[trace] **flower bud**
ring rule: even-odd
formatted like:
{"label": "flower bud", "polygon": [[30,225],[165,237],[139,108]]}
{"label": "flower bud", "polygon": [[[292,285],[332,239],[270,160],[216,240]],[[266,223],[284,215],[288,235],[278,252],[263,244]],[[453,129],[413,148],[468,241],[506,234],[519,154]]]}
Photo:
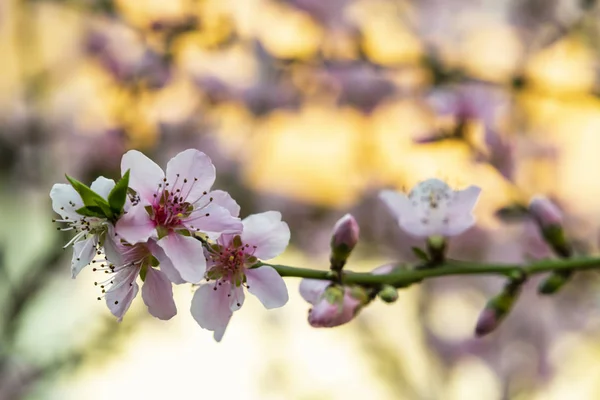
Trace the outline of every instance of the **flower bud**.
{"label": "flower bud", "polygon": [[531,201],[528,208],[530,215],[534,218],[540,229],[543,237],[546,242],[553,250],[557,255],[563,258],[569,258],[572,254],[572,248],[566,237],[562,226],[563,220],[562,213],[554,203],[547,198],[540,196],[536,196]]}
{"label": "flower bud", "polygon": [[332,270],[340,271],[345,264],[347,259],[359,240],[359,227],[353,215],[347,214],[339,220],[338,220],[334,227],[331,242],[331,252],[330,261]]}
{"label": "flower bud", "polygon": [[563,285],[566,284],[572,275],[573,271],[559,271],[552,273],[549,277],[542,281],[538,287],[538,293],[545,295],[550,295],[555,293],[562,288]]}
{"label": "flower bud", "polygon": [[489,300],[484,309],[481,313],[478,319],[475,330],[475,335],[479,337],[489,334],[497,328],[503,320],[510,312],[520,292],[520,289],[524,281],[524,278],[518,280],[510,281],[501,293]]}
{"label": "flower bud", "polygon": [[395,302],[398,298],[398,293],[396,288],[390,285],[383,285],[381,289],[378,293],[379,298],[383,301],[387,303],[391,303]]}

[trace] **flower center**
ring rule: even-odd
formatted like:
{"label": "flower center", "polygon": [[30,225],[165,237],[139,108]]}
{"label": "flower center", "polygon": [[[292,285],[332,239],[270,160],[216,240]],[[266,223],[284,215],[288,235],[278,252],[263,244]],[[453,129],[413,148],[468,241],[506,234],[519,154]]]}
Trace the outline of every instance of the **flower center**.
{"label": "flower center", "polygon": [[209,268],[206,275],[206,280],[226,280],[238,286],[242,285],[245,280],[244,269],[256,263],[257,259],[253,254],[257,246],[252,246],[242,243],[240,236],[236,235],[228,245],[214,244],[208,248],[208,262],[213,265]]}

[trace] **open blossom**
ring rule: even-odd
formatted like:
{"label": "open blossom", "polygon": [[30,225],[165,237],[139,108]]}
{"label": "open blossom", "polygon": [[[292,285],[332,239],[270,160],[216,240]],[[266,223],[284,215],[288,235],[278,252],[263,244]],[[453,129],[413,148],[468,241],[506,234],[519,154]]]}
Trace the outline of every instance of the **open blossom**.
{"label": "open blossom", "polygon": [[470,186],[463,190],[455,191],[444,182],[438,179],[429,179],[420,183],[412,189],[408,196],[403,193],[387,190],[382,191],[379,196],[398,219],[400,227],[408,233],[416,237],[441,236],[454,236],[462,233],[474,225],[475,221],[472,211],[478,199],[481,189],[476,186]]}
{"label": "open blossom", "polygon": [[288,300],[288,292],[284,281],[274,268],[267,266],[261,266],[257,268],[248,268],[257,263],[258,259],[266,260],[276,257],[284,251],[290,239],[290,231],[288,225],[282,221],[280,212],[270,211],[249,216],[243,220],[243,229],[233,234],[223,234],[206,250],[207,264],[206,278],[209,282],[201,285],[194,294],[191,306],[191,314],[202,328],[213,331],[215,340],[220,341],[234,312],[242,306],[245,298],[244,285],[250,293],[256,296],[267,309],[282,307]]}
{"label": "open blossom", "polygon": [[197,150],[189,149],[178,154],[167,163],[166,174],[159,166],[139,151],[131,150],[123,156],[121,167],[123,172],[130,170],[129,187],[136,191],[136,195],[126,208],[126,214],[116,223],[116,233],[126,241],[133,244],[146,242],[150,239],[156,239],[159,247],[163,249],[181,278],[185,281],[195,283],[202,279],[206,267],[202,244],[188,233],[199,232],[216,236],[221,233],[241,231],[241,223],[238,217],[240,206],[224,191],[209,191],[215,180],[215,169],[209,157]]}
{"label": "open blossom", "polygon": [[[152,240],[146,243],[139,243],[132,245],[117,240],[107,239],[104,247],[108,264],[102,264],[93,271],[102,271],[110,276],[104,282],[94,283],[100,286],[106,300],[107,305],[113,315],[121,321],[124,315],[129,308],[133,300],[138,295],[139,287],[137,282],[139,275],[143,276],[142,298],[152,316],[166,321],[176,315],[177,311],[173,298],[172,285],[170,275],[176,274],[173,265],[159,246]],[[160,266],[160,271],[155,267]]]}
{"label": "open blossom", "polygon": [[[69,184],[55,184],[50,191],[50,196],[52,200],[52,206],[54,211],[62,217],[54,222],[66,223],[67,227],[61,230],[73,230],[77,233],[64,247],[73,246],[73,255],[71,265],[72,277],[75,278],[84,267],[90,264],[104,240],[110,223],[105,218],[93,217],[87,217],[79,214],[75,211],[85,206],[79,193]],[[101,196],[106,199],[115,185],[115,181],[102,177],[98,177],[91,185],[92,190]]]}

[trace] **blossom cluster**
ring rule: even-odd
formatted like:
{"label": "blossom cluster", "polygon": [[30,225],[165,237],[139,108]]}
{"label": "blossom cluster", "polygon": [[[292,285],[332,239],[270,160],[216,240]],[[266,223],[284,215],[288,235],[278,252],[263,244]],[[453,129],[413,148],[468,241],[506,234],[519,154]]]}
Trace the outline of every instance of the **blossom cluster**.
{"label": "blossom cluster", "polygon": [[142,281],[141,296],[150,314],[162,320],[171,319],[177,312],[172,289],[173,284],[191,283],[198,286],[191,305],[191,313],[200,326],[213,332],[216,340],[221,340],[232,314],[244,303],[244,287],[268,308],[282,307],[288,300],[287,288],[282,278],[272,267],[258,264],[259,259],[268,260],[281,254],[289,244],[290,232],[280,213],[273,211],[248,216],[243,220],[239,219],[240,207],[226,191],[211,190],[216,177],[215,167],[207,155],[197,150],[190,149],[180,153],[169,161],[165,171],[139,151],[131,150],[124,155],[121,162],[122,178],[117,182],[100,176],[89,187],[68,176],[69,184],[55,184],[50,191],[53,210],[62,217],[55,221],[67,224],[62,230],[72,230],[77,233],[65,247],[73,245],[71,268],[74,279],[85,266],[92,264],[94,272],[101,272],[105,279],[96,283],[111,313],[121,321],[139,291],[138,281]]}
{"label": "blossom cluster", "polygon": [[[288,300],[287,288],[278,270],[260,260],[269,260],[281,254],[290,242],[290,231],[279,212],[271,211],[255,214],[240,220],[240,206],[226,191],[212,189],[216,176],[215,168],[207,154],[189,148],[168,161],[165,171],[141,152],[132,150],[124,154],[121,163],[122,178],[117,182],[100,176],[89,187],[67,175],[68,184],[55,184],[50,193],[53,210],[62,217],[54,221],[66,224],[61,230],[74,230],[76,235],[65,245],[73,247],[71,270],[74,279],[86,265],[93,265],[93,272],[102,273],[105,279],[95,282],[111,313],[121,321],[141,288],[142,299],[151,315],[162,320],[170,320],[177,312],[172,286],[187,283],[193,284],[196,289],[190,307],[191,315],[202,328],[213,331],[215,340],[220,341],[232,316],[244,303],[245,289],[258,298],[267,309],[282,307]],[[433,262],[442,260],[446,237],[461,234],[475,223],[472,212],[481,190],[473,185],[461,191],[454,191],[442,180],[430,179],[418,184],[408,195],[390,190],[381,191],[380,197],[397,219],[400,227],[413,236],[428,238],[429,256],[423,252],[424,259]],[[370,286],[345,284],[341,277],[343,267],[358,241],[360,228],[353,216],[348,213],[335,224],[331,241],[330,278],[322,280],[305,279],[300,285],[301,296],[314,307],[309,312],[308,322],[315,327],[331,327],[341,325],[353,319],[361,309],[377,296],[390,303],[397,298],[396,288],[389,285]],[[394,273],[398,266],[388,265],[372,270],[373,275]]]}

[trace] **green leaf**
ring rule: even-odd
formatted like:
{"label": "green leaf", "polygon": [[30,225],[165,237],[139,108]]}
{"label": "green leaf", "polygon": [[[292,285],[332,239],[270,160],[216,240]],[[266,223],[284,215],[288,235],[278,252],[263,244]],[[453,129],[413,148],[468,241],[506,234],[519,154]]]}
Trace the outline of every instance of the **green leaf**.
{"label": "green leaf", "polygon": [[426,252],[420,248],[416,247],[412,247],[412,250],[415,256],[419,259],[426,262],[429,261],[429,258]]}
{"label": "green leaf", "polygon": [[107,201],[100,196],[91,189],[86,185],[79,181],[74,178],[65,175],[67,180],[71,183],[72,187],[76,190],[81,197],[83,202],[85,206],[90,207],[99,207],[104,213],[103,217],[108,218],[112,218],[113,214]]}
{"label": "green leaf", "polygon": [[105,214],[101,207],[95,206],[85,206],[76,210],[77,213],[84,216],[91,217],[106,218]]}
{"label": "green leaf", "polygon": [[111,191],[108,196],[108,203],[112,211],[116,215],[120,215],[122,212],[126,201],[128,189],[130,170],[127,170],[123,176],[116,184]]}

